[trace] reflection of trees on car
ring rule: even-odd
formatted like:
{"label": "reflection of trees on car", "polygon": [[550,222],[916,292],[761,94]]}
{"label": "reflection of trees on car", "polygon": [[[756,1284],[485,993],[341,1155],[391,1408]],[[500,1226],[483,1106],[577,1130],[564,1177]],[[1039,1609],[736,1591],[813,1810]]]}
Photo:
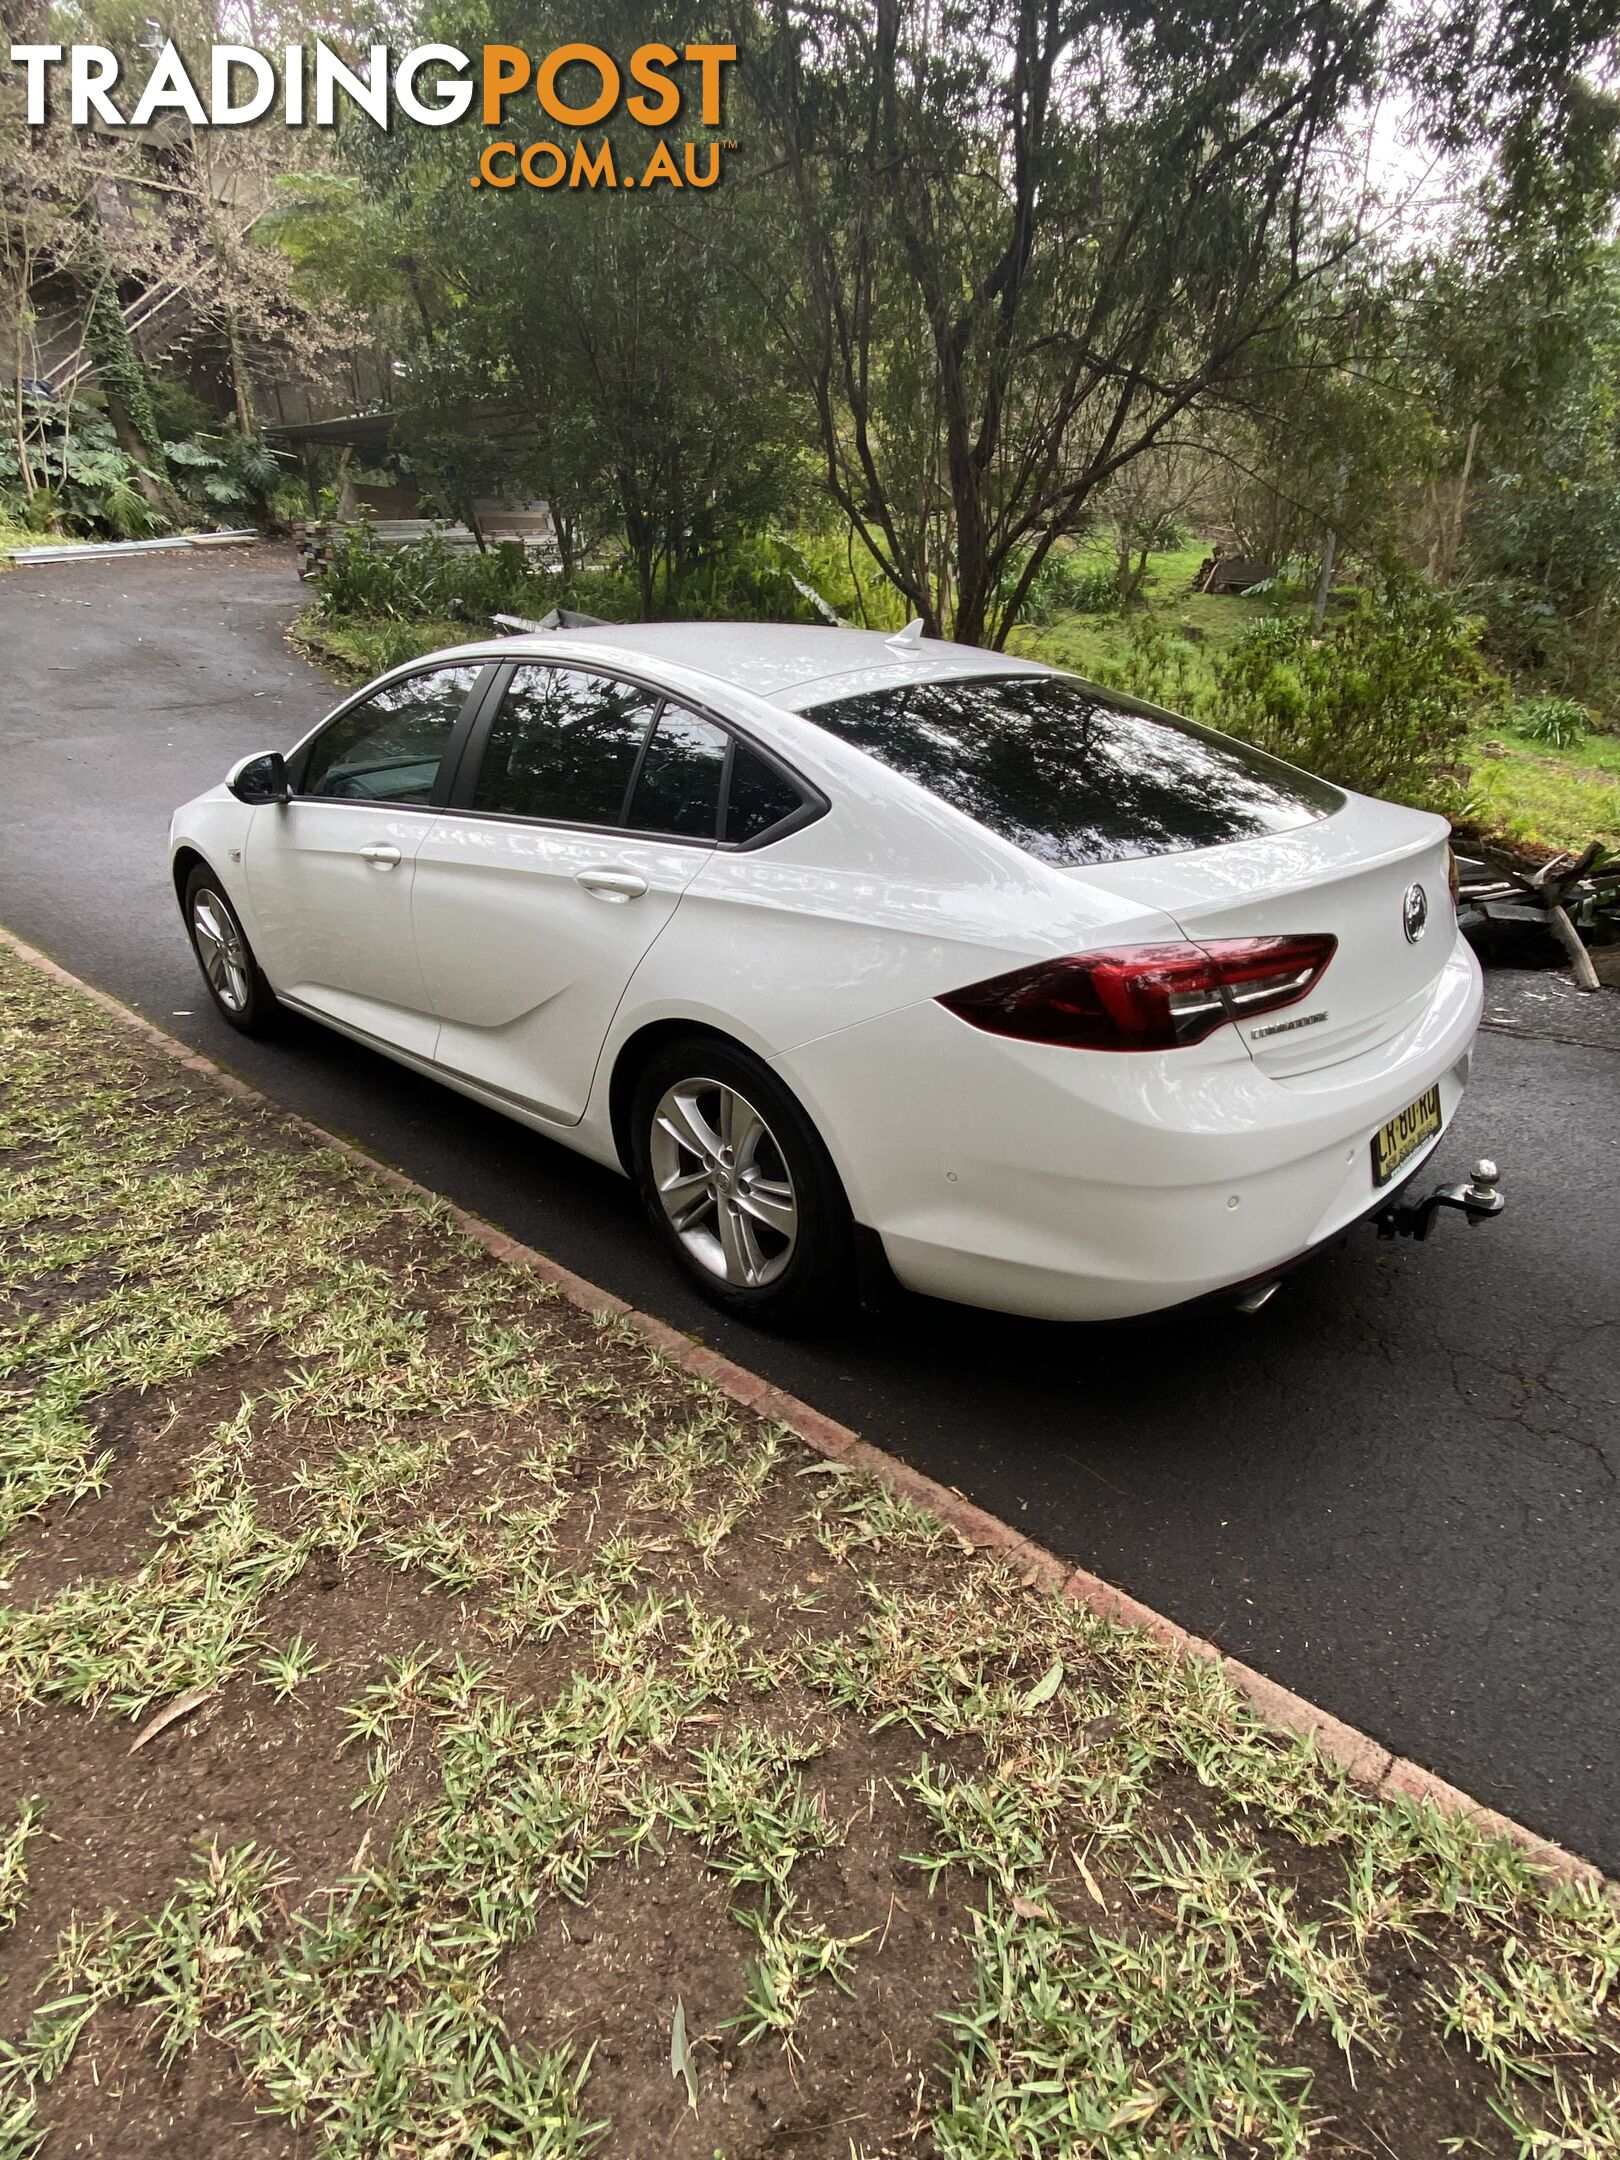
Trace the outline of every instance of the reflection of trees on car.
{"label": "reflection of trees on car", "polygon": [[426,803],[441,759],[479,671],[475,665],[430,670],[386,685],[336,719],[313,744],[299,791],[313,796]]}
{"label": "reflection of trees on car", "polygon": [[1330,812],[1341,800],[1337,790],[1262,753],[1183,720],[1145,711],[1073,682],[1004,678],[906,686],[818,706],[816,721],[1045,861],[1064,866],[1189,850],[1291,829]]}

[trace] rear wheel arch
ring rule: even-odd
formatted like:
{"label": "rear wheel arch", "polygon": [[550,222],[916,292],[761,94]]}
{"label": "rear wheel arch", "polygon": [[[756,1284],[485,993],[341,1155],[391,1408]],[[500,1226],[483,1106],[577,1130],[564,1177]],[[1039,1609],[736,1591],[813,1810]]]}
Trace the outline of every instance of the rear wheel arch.
{"label": "rear wheel arch", "polygon": [[663,1043],[700,1034],[733,1049],[748,1050],[748,1046],[721,1030],[700,1021],[674,1018],[651,1022],[636,1030],[618,1049],[609,1083],[609,1110],[610,1126],[619,1161],[627,1175],[634,1176],[635,1168],[630,1129],[630,1115],[641,1074]]}

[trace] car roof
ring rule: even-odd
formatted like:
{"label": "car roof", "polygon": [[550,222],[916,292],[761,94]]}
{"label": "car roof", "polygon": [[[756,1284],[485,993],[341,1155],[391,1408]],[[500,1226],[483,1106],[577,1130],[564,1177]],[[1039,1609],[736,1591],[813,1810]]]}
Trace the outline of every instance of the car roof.
{"label": "car roof", "polygon": [[1035,663],[951,642],[839,627],[732,622],[601,624],[532,637],[520,633],[501,642],[502,657],[563,658],[572,647],[584,657],[619,656],[628,664],[662,662],[797,712],[836,697],[907,682],[988,674],[1048,672]]}

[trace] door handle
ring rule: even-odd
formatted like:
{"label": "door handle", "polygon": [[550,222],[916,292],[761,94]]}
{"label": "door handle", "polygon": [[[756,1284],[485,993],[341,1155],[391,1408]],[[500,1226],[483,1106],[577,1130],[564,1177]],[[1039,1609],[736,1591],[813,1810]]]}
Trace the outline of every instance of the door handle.
{"label": "door handle", "polygon": [[390,844],[375,843],[364,846],[359,850],[362,859],[380,869],[391,869],[400,863],[402,857],[400,849]]}
{"label": "door handle", "polygon": [[647,880],[636,872],[607,866],[586,867],[575,873],[576,882],[596,896],[612,902],[622,903],[645,894],[648,889]]}

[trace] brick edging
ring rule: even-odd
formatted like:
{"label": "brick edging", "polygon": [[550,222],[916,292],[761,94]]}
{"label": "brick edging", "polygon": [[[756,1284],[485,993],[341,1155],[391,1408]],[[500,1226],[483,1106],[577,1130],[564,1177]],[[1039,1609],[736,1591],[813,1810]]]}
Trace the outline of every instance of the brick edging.
{"label": "brick edging", "polygon": [[77,977],[0,926],[0,943],[19,960],[95,1004],[160,1052],[236,1099],[265,1109],[321,1147],[364,1167],[396,1191],[428,1199],[494,1258],[533,1274],[592,1316],[624,1320],[662,1357],[759,1415],[785,1426],[816,1453],[867,1473],[954,1529],[966,1547],[995,1555],[1034,1585],[1082,1605],[1102,1618],[1145,1633],[1182,1657],[1215,1663],[1266,1725],[1311,1739],[1320,1754],[1377,1794],[1424,1802],[1518,1845],[1538,1870],[1560,1880],[1588,1883],[1620,1898],[1597,1867],[1496,1811],[1263,1675],[1087,1570],[1073,1567],[960,1494],[860,1438],[858,1434],[752,1372],[549,1258],[405,1174],[282,1105],[152,1023],[116,998]]}

